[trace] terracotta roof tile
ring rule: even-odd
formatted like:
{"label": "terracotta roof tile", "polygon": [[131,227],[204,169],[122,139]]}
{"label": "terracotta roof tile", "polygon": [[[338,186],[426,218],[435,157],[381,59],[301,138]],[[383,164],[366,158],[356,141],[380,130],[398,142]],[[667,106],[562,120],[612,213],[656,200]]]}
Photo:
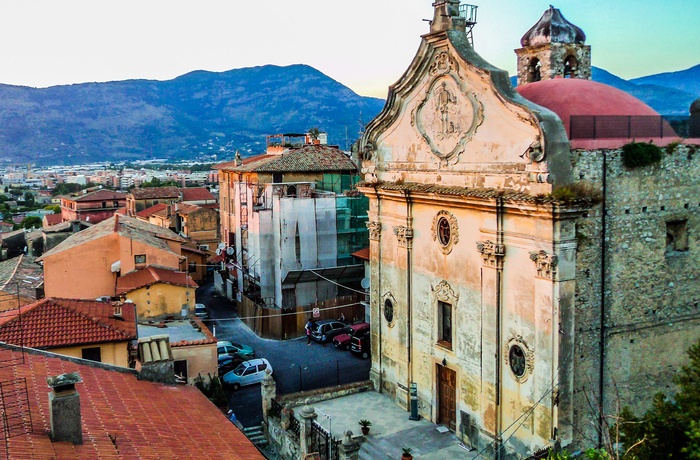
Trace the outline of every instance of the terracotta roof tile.
{"label": "terracotta roof tile", "polygon": [[125,304],[121,306],[122,318],[114,318],[115,306],[110,302],[102,302],[87,300],[46,298],[33,304],[0,313],[0,341],[15,344],[21,344],[27,347],[44,349],[83,344],[133,340],[137,338],[135,311],[133,304]]}
{"label": "terracotta roof tile", "polygon": [[155,187],[139,188],[135,188],[130,192],[134,199],[139,200],[145,199],[166,198],[173,198],[180,199],[180,194],[178,187],[172,186],[168,186],[166,187]]}
{"label": "terracotta roof tile", "polygon": [[370,260],[370,249],[371,248],[368,247],[361,249],[351,254],[351,255],[355,257],[363,260],[368,261]]}
{"label": "terracotta roof tile", "polygon": [[155,214],[160,211],[167,210],[168,206],[167,204],[163,203],[159,203],[136,213],[136,216],[143,218],[147,218],[151,215]]}
{"label": "terracotta roof tile", "polygon": [[43,268],[34,262],[34,258],[24,255],[0,262],[0,290],[10,294],[16,295],[19,289],[19,296],[26,299],[36,299],[36,290],[43,282]]}
{"label": "terracotta roof tile", "polygon": [[48,214],[43,217],[46,221],[46,225],[49,226],[55,225],[60,223],[63,221],[62,216],[61,214]]}
{"label": "terracotta roof tile", "polygon": [[215,198],[207,188],[203,187],[190,187],[188,188],[181,188],[180,190],[182,197],[182,201],[196,201],[211,200],[215,200]]}
{"label": "terracotta roof tile", "polygon": [[122,276],[117,279],[117,293],[120,294],[127,292],[157,283],[163,283],[167,284],[197,288],[198,286],[194,280],[184,272],[176,271],[161,267],[149,266],[144,269],[133,271]]}
{"label": "terracotta roof tile", "polygon": [[223,169],[241,172],[312,172],[335,171],[356,171],[357,167],[350,158],[337,148],[324,145],[309,145],[296,149],[291,149],[280,155],[263,155],[256,157],[252,157],[248,163],[244,161],[242,166],[235,166],[235,162],[219,165],[217,169]]}
{"label": "terracotta roof tile", "polygon": [[115,200],[125,200],[127,195],[123,193],[106,190],[103,189],[92,192],[78,196],[72,196],[64,197],[66,200],[80,202],[92,201]]}
{"label": "terracotta roof tile", "polygon": [[[194,386],[170,386],[138,379],[132,370],[59,356],[40,351],[28,350],[23,355],[24,363],[10,369],[15,378],[27,379],[28,405],[32,416],[32,426],[29,432],[8,438],[8,458],[65,459],[155,459],[198,458],[243,460],[264,458],[253,444]],[[78,371],[83,381],[75,385],[79,395],[84,441],[82,445],[75,445],[65,442],[52,442],[49,437],[50,425],[46,377]],[[0,345],[0,358],[22,360],[21,352],[13,347]]]}
{"label": "terracotta roof tile", "polygon": [[177,207],[177,213],[179,214],[186,215],[202,209],[200,206],[195,205],[187,203],[179,203]]}
{"label": "terracotta roof tile", "polygon": [[48,257],[60,252],[71,249],[85,243],[102,238],[116,232],[123,236],[166,251],[172,252],[165,240],[184,242],[187,241],[170,230],[169,230],[132,217],[121,215],[116,215],[90,227],[71,236],[52,249],[43,254],[38,260],[41,261]]}

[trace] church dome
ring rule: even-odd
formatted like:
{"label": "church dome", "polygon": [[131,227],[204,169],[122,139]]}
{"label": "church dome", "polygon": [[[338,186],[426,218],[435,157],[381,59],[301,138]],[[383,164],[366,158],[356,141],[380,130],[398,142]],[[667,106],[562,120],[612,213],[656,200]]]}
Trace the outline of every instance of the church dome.
{"label": "church dome", "polygon": [[629,94],[611,86],[589,80],[556,78],[518,86],[516,90],[523,97],[556,113],[562,121],[568,134],[571,135],[570,126],[571,116],[587,115],[592,116],[645,116],[660,117],[657,112],[640,100]]}
{"label": "church dome", "polygon": [[584,32],[578,27],[566,20],[558,9],[550,5],[550,9],[546,10],[537,23],[529,29],[521,39],[521,46],[526,47],[549,43],[575,44],[584,44],[586,38]]}

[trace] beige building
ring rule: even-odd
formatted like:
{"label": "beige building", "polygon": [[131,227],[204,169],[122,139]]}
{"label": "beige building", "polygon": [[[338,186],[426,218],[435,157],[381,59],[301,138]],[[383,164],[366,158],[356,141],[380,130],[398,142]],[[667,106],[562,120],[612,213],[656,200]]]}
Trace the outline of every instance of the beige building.
{"label": "beige building", "polygon": [[[557,10],[549,11],[524,37],[517,55],[551,61],[537,79],[520,74],[521,81],[532,82],[514,92],[506,72],[491,66],[474,51],[468,40],[468,20],[457,0],[435,2],[435,15],[412,63],[400,80],[390,87],[386,107],[368,126],[357,148],[365,181],[357,186],[369,199],[372,367],[370,376],[378,390],[388,394],[408,411],[411,385],[415,385],[419,415],[454,430],[468,444],[501,458],[521,458],[558,443],[575,447],[594,447],[606,433],[602,416],[616,410],[615,382],[622,403],[642,411],[653,393],[669,385],[673,369],[683,361],[683,350],[700,337],[698,265],[697,229],[700,164],[691,153],[700,141],[671,137],[659,115],[639,101],[615,89],[589,80],[588,57],[580,30],[565,20]],[[581,117],[617,116],[629,126],[640,115],[655,117],[654,129],[645,127],[638,136],[662,146],[677,140],[657,164],[636,168],[625,166],[621,147],[631,142],[631,136],[608,127],[607,138],[581,136]],[[663,350],[669,354],[662,363],[650,357]],[[649,359],[634,359],[650,351]],[[669,353],[668,343],[678,345]]]}

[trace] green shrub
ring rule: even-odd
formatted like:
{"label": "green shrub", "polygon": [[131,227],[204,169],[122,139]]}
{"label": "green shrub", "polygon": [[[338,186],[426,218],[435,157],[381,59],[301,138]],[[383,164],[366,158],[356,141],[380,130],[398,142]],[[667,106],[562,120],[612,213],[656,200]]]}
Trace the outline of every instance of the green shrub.
{"label": "green shrub", "polygon": [[643,167],[649,165],[660,162],[662,155],[662,150],[657,146],[651,143],[639,143],[633,142],[623,146],[622,149],[623,153],[622,157],[623,163],[626,167],[631,168]]}
{"label": "green shrub", "polygon": [[676,141],[675,141],[668,144],[665,149],[667,154],[670,155],[674,153],[677,148],[680,144],[680,142]]}

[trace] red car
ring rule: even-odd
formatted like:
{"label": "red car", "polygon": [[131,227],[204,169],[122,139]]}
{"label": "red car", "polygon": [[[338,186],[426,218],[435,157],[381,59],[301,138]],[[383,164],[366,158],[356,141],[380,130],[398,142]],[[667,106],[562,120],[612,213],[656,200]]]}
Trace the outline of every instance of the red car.
{"label": "red car", "polygon": [[352,337],[360,337],[364,335],[369,332],[370,328],[370,324],[366,322],[362,322],[348,326],[344,329],[342,333],[333,338],[333,342],[336,348],[347,350],[350,345]]}

